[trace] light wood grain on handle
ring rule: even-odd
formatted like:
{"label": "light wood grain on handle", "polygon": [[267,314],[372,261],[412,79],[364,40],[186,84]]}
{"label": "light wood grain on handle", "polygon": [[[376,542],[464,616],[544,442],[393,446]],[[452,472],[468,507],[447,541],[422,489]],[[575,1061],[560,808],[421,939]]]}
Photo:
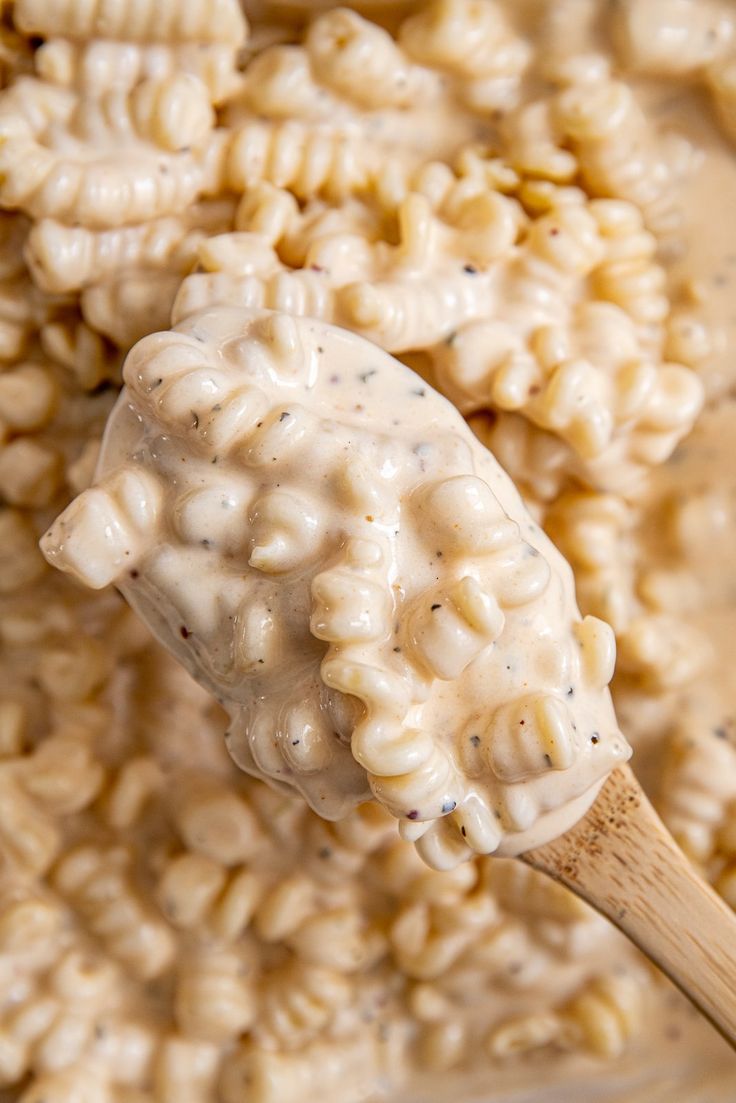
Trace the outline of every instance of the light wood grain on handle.
{"label": "light wood grain on handle", "polygon": [[612,772],[586,816],[563,836],[521,856],[524,861],[562,883],[605,915],[671,978],[732,1045],[736,1046],[736,915],[698,875],[664,827],[628,766]]}

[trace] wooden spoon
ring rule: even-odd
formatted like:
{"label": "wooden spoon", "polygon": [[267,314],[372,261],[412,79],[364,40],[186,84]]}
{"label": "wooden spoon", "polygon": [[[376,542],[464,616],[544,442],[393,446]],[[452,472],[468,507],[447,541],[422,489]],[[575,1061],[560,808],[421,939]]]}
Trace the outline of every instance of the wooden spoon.
{"label": "wooden spoon", "polygon": [[651,959],[680,989],[735,1049],[736,1045],[736,916],[718,895],[698,875],[662,823],[628,765],[614,769],[585,816],[572,828],[556,839],[521,855],[522,861],[557,880],[602,913]]}

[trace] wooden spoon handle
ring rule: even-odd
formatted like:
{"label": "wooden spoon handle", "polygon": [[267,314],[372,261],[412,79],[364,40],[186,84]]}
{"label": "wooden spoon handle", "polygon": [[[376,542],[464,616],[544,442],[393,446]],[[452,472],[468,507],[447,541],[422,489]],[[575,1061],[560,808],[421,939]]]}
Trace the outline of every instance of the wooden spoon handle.
{"label": "wooden spoon handle", "polygon": [[694,870],[653,809],[629,767],[617,768],[609,777],[587,814],[562,837],[522,855],[524,862],[558,880],[609,918],[666,974],[725,1037],[736,1048],[736,916]]}

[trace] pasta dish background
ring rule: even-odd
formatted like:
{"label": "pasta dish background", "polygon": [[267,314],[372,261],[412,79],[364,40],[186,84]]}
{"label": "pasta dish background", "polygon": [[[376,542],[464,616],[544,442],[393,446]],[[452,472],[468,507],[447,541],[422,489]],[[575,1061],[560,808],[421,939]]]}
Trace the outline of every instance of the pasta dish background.
{"label": "pasta dish background", "polygon": [[158,646],[111,587],[92,594],[47,567],[37,538],[71,498],[90,485],[125,354],[137,340],[210,305],[274,309],[342,325],[401,358],[453,401],[520,487],[528,507],[574,567],[580,609],[612,624],[619,654],[613,697],[640,776],[680,844],[731,905],[736,907],[736,699],[730,643],[736,632],[736,306],[736,225],[729,197],[736,192],[736,8],[725,0],[438,0],[342,8],[265,0],[242,8],[233,0],[17,0],[2,7],[0,121],[0,1029],[0,1098],[25,1103],[357,1103],[398,1097],[428,1103],[452,1093],[488,1103],[567,1100],[573,1084],[592,1101],[690,1103],[734,1096],[734,1058],[620,935],[575,898],[518,863],[480,856],[446,873],[426,869],[388,815],[369,803],[334,823],[234,768],[224,744],[225,715]]}

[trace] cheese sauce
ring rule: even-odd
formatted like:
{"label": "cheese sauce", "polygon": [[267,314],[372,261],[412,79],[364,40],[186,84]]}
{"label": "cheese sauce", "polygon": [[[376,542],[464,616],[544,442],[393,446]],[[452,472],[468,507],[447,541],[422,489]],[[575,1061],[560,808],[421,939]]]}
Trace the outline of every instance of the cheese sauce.
{"label": "cheese sauce", "polygon": [[[736,20],[731,0],[365,0],[348,10],[304,0],[247,0],[248,29],[236,0],[140,0],[133,18],[124,6],[15,0],[0,27],[0,1097],[20,1103],[370,1103],[382,1100],[565,1103],[732,1103],[734,1055],[606,923],[558,886],[503,856],[562,826],[618,757],[603,668],[586,674],[577,637],[587,623],[610,623],[618,651],[612,698],[639,775],[680,844],[731,906],[736,907],[736,702],[730,648],[736,629],[734,332]],[[97,593],[46,567],[36,540],[68,508],[50,547]],[[92,487],[104,423],[119,393],[121,363],[142,336],[102,450],[99,487]],[[473,441],[455,412],[387,355],[407,362],[456,405],[495,460]],[[175,662],[108,584],[115,581],[178,657]]]}

